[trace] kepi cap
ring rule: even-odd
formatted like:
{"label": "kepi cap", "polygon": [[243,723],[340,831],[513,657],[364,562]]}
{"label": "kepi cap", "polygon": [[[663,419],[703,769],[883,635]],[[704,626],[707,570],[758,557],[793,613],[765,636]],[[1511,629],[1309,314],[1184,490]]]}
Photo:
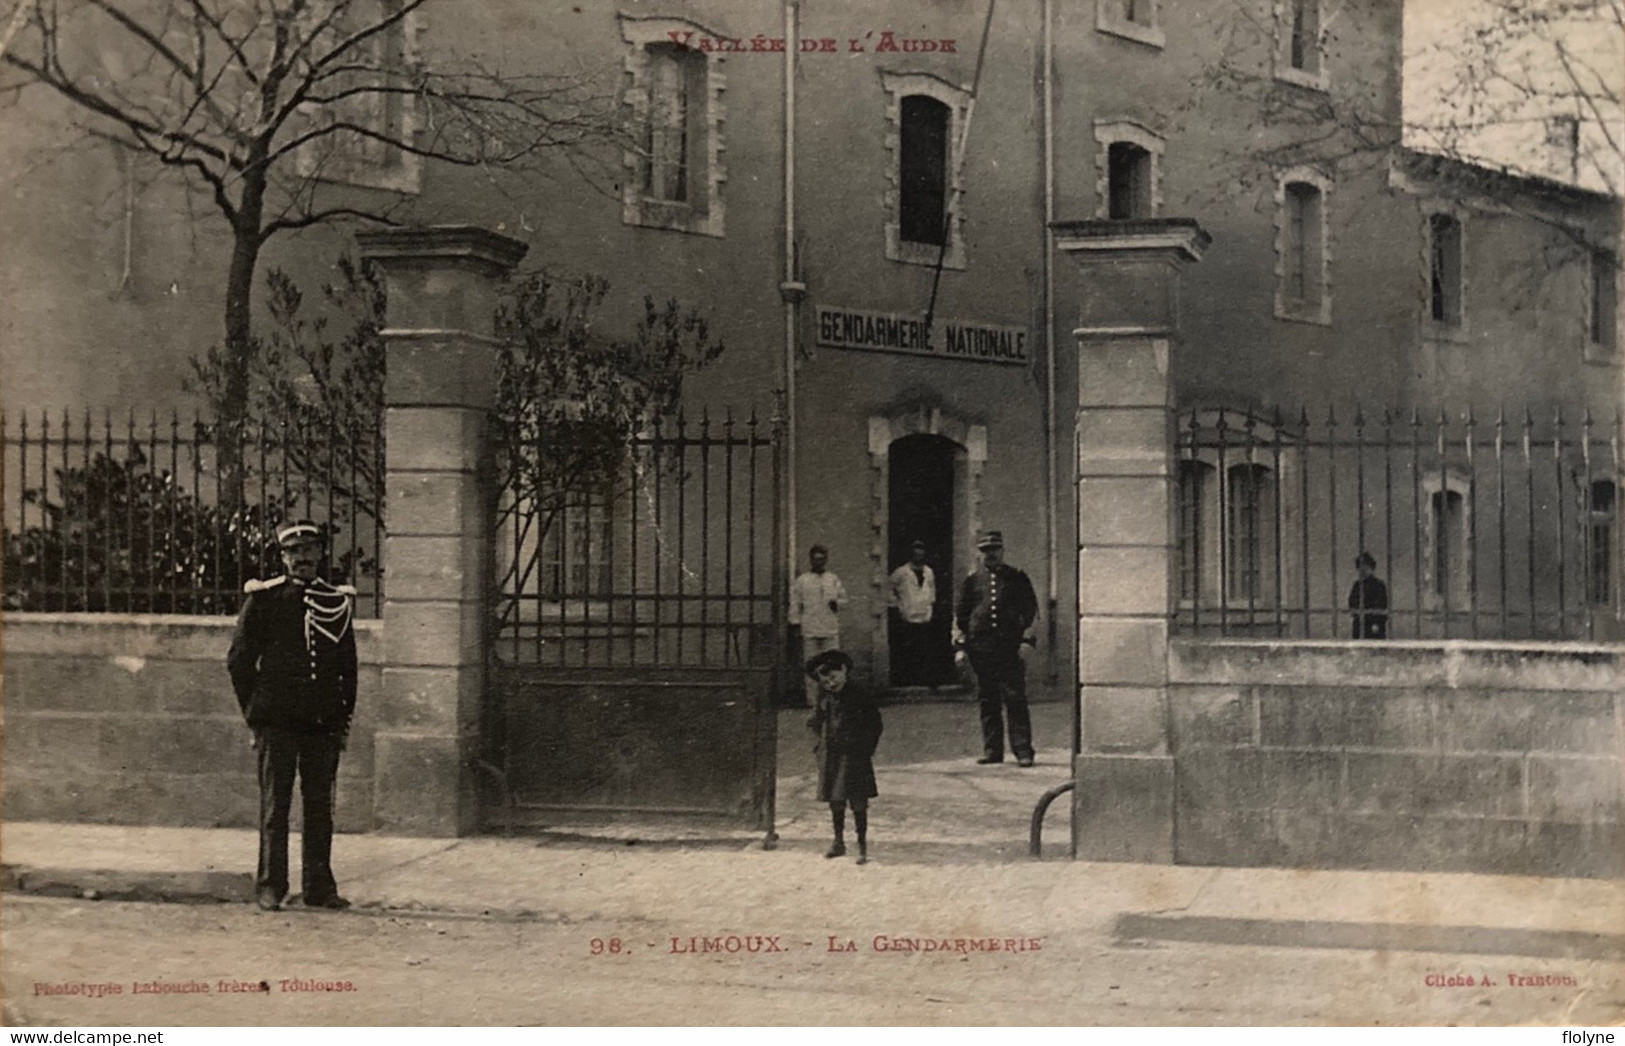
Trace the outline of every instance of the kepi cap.
{"label": "kepi cap", "polygon": [[314,522],[307,519],[301,519],[284,525],[277,530],[276,539],[279,547],[285,548],[313,542],[320,543],[323,538],[322,531]]}
{"label": "kepi cap", "polygon": [[1001,530],[990,529],[983,532],[979,537],[976,543],[976,549],[981,550],[997,547],[1002,548],[1004,544]]}

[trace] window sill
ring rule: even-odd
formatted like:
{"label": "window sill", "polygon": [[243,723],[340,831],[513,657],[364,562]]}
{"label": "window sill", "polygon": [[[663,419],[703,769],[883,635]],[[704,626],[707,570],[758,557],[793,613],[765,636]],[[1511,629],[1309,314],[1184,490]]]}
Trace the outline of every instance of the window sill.
{"label": "window sill", "polygon": [[919,243],[901,240],[898,227],[894,222],[886,225],[886,255],[888,259],[901,263],[935,268],[940,262],[943,268],[957,271],[966,269],[966,261],[963,243],[954,239],[944,251],[941,245]]}
{"label": "window sill", "polygon": [[1124,20],[1110,20],[1102,16],[1097,22],[1097,31],[1160,50],[1166,47],[1165,32],[1157,25],[1144,25]]}
{"label": "window sill", "polygon": [[1585,344],[1583,359],[1585,363],[1601,366],[1617,367],[1620,363],[1620,357],[1617,351],[1608,346],[1589,341]]}
{"label": "window sill", "polygon": [[421,193],[421,164],[409,160],[398,163],[388,164],[349,163],[325,165],[318,169],[301,165],[301,175],[326,184],[386,191],[415,196]]}
{"label": "window sill", "polygon": [[643,197],[627,203],[623,208],[623,224],[723,238],[724,233],[720,214],[696,212],[690,204]]}
{"label": "window sill", "polygon": [[1331,311],[1329,301],[1316,304],[1286,302],[1277,300],[1274,316],[1276,319],[1288,322],[1299,323],[1327,327],[1331,327]]}
{"label": "window sill", "polygon": [[1274,74],[1277,81],[1306,89],[1324,93],[1329,91],[1329,77],[1323,72],[1311,72],[1284,65],[1277,68]]}
{"label": "window sill", "polygon": [[1466,345],[1470,340],[1469,332],[1464,325],[1453,325],[1441,324],[1430,320],[1424,322],[1423,337],[1425,341],[1438,344]]}
{"label": "window sill", "polygon": [[1255,602],[1250,606],[1244,601],[1227,603],[1222,606],[1214,602],[1203,602],[1199,607],[1188,600],[1182,600],[1176,605],[1180,617],[1198,616],[1201,621],[1222,616],[1232,619],[1239,617],[1244,618],[1250,614],[1257,618],[1267,616],[1273,618],[1288,611],[1273,604]]}

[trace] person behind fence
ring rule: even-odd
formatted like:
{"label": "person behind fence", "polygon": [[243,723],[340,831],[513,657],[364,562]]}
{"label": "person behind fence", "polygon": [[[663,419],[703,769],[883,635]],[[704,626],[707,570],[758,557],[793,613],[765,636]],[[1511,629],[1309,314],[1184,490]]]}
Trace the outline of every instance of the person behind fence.
{"label": "person behind fence", "polygon": [[330,863],[336,774],[357,700],[357,654],[352,622],[354,588],[329,584],[319,574],[324,548],[322,529],[307,519],[279,528],[277,539],[286,573],[270,579],[249,581],[228,655],[228,671],[242,714],[253,734],[260,794],[259,853],[255,882],[257,906],[267,911],[279,910],[289,891],[288,844],[290,811],[295,777],[299,780],[302,802],[301,868],[302,904],[315,909],[341,909],[350,905],[339,893]]}
{"label": "person behind fence", "polygon": [[1348,606],[1352,613],[1352,639],[1387,639],[1388,613],[1388,590],[1384,582],[1375,576],[1377,564],[1375,558],[1368,552],[1361,551],[1356,560],[1357,579],[1353,584],[1348,599]]}
{"label": "person behind fence", "polygon": [[[791,587],[788,624],[801,640],[801,659],[806,660],[821,652],[838,649],[840,645],[839,611],[845,606],[848,598],[841,581],[833,572],[827,569],[829,554],[825,546],[815,544],[808,550],[809,570],[796,577]],[[817,706],[819,688],[817,682],[809,677],[805,689],[806,702],[810,706]]]}
{"label": "person behind fence", "polygon": [[1034,760],[1029,712],[1025,688],[1025,667],[1022,657],[1026,649],[1037,645],[1032,630],[1038,610],[1035,591],[1026,573],[1003,562],[1004,546],[1000,530],[988,530],[980,536],[977,545],[984,565],[964,579],[956,612],[953,635],[956,663],[963,663],[967,656],[977,679],[984,752],[977,764],[1003,763],[1005,739],[1004,718],[1008,718],[1010,747],[1021,767],[1032,767]]}
{"label": "person behind fence", "polygon": [[893,682],[902,685],[917,685],[934,683],[930,661],[932,632],[931,627],[936,598],[936,583],[933,570],[926,562],[927,546],[923,540],[914,540],[910,546],[910,560],[893,571],[888,580],[889,604],[896,612]]}
{"label": "person behind fence", "polygon": [[878,794],[872,759],[884,727],[875,695],[851,678],[852,659],[839,649],[818,653],[806,662],[806,674],[819,685],[819,699],[807,726],[818,734],[814,749],[818,770],[817,798],[828,803],[832,815],[833,840],[824,857],[837,858],[847,854],[844,833],[846,806],[852,809],[858,851],[857,864],[867,864],[868,801]]}

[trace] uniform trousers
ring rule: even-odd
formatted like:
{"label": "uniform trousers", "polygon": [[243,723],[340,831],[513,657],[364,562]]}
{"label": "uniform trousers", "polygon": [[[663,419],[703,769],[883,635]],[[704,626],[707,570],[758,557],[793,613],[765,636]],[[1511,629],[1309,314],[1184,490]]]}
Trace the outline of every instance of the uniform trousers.
{"label": "uniform trousers", "polygon": [[298,776],[302,801],[301,879],[305,899],[323,899],[337,893],[331,862],[335,784],[343,738],[339,732],[304,733],[264,727],[255,731],[260,795],[259,844],[256,890],[271,889],[281,898],[287,895],[289,884],[288,839],[293,787]]}
{"label": "uniform trousers", "polygon": [[1018,758],[1031,758],[1033,754],[1030,719],[1025,684],[1025,667],[1020,655],[1020,647],[981,652],[969,651],[969,658],[977,679],[985,757],[1002,760],[1004,754],[1005,722],[1007,716],[1010,748]]}

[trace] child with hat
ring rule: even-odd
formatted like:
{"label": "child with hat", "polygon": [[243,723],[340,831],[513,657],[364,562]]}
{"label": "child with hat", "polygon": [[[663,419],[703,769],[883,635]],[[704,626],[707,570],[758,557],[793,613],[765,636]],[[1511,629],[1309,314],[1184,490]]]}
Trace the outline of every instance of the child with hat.
{"label": "child with hat", "polygon": [[849,676],[854,662],[841,650],[826,650],[806,661],[806,674],[818,684],[820,690],[816,710],[807,723],[819,735],[814,748],[818,766],[818,798],[830,805],[834,840],[824,856],[835,859],[846,854],[844,835],[846,807],[851,806],[857,839],[859,865],[867,863],[867,801],[878,794],[872,760],[883,728],[879,707],[873,695]]}

